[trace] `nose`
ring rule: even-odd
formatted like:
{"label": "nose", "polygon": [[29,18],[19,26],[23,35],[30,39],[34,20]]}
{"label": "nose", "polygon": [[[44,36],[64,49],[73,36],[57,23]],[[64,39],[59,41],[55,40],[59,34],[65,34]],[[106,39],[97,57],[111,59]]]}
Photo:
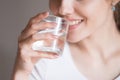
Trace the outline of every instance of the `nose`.
{"label": "nose", "polygon": [[67,15],[71,15],[74,11],[73,2],[72,4],[71,0],[61,0],[61,3],[59,7],[59,12],[58,10],[59,14],[59,15],[63,16]]}

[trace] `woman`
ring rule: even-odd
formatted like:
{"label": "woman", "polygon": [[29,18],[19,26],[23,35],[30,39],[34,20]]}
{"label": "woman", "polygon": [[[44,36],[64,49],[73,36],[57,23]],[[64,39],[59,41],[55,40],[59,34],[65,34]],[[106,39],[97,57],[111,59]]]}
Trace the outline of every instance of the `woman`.
{"label": "woman", "polygon": [[[50,6],[50,8],[54,15],[56,15],[64,18],[69,21],[70,24],[69,29],[67,40],[67,42],[63,56],[59,57],[58,55],[48,53],[33,51],[31,48],[32,43],[38,40],[45,39],[55,39],[56,37],[49,34],[36,34],[39,30],[47,28],[51,28],[51,27],[56,24],[52,23],[47,23],[43,22],[39,23],[42,19],[46,18],[49,15],[48,12],[41,13],[34,17],[30,20],[27,26],[23,31],[19,38],[18,53],[16,61],[12,79],[15,80],[68,80],[120,80],[120,76],[119,78],[120,72],[120,38],[119,29],[120,25],[119,16],[118,12],[120,8],[119,6],[120,6],[119,0],[66,0],[49,0]],[[114,16],[114,12],[115,14],[115,19]],[[116,10],[115,8],[116,5]]]}

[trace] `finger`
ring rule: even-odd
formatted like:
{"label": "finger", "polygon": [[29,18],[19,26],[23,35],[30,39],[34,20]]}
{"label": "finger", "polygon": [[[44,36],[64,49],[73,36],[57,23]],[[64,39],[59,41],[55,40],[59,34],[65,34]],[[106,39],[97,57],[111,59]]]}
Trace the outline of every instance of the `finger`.
{"label": "finger", "polygon": [[31,27],[27,29],[26,28],[26,32],[25,30],[21,35],[23,35],[23,39],[24,38],[30,37],[29,36],[34,34],[41,30],[43,30],[47,28],[54,28],[56,25],[56,23],[52,22],[40,22],[42,23],[38,23],[31,25]]}
{"label": "finger", "polygon": [[50,22],[40,22],[42,23],[38,23],[31,25],[31,27],[25,32],[26,36],[29,36],[33,34],[39,32],[37,31],[43,30],[47,28],[54,28],[56,25],[56,23]]}
{"label": "finger", "polygon": [[54,28],[57,24],[54,22],[41,22],[31,25],[30,30],[30,32],[34,31],[38,31],[43,30],[47,28]]}
{"label": "finger", "polygon": [[36,63],[39,59],[45,58],[52,59],[59,57],[59,55],[53,53],[49,53],[37,51],[31,50],[30,48],[26,47],[25,47],[21,49],[20,47],[20,54],[19,55],[22,59],[22,60],[26,61],[30,60],[31,57],[32,61],[32,62]]}
{"label": "finger", "polygon": [[59,37],[56,35],[51,34],[53,33],[48,33],[40,34],[42,33],[37,33],[32,36],[33,40],[37,41],[35,40],[42,40],[47,39],[50,40],[48,39],[54,40],[52,39],[57,39]]}
{"label": "finger", "polygon": [[50,14],[47,12],[42,12],[44,13],[40,13],[36,15],[36,16],[31,18],[28,23],[27,26],[23,31],[23,32],[27,30],[28,30],[29,26],[30,28],[31,26],[32,25],[39,22],[48,16]]}
{"label": "finger", "polygon": [[59,55],[50,53],[42,52],[33,51],[31,54],[31,58],[33,63],[35,64],[37,62],[41,59],[54,59],[59,57]]}
{"label": "finger", "polygon": [[51,59],[59,57],[59,55],[58,54],[45,52],[39,51],[32,51],[35,52],[31,54],[32,57],[37,59],[46,58]]}
{"label": "finger", "polygon": [[[27,25],[23,31],[20,33],[24,35],[25,38],[27,34],[27,30],[28,32],[30,28],[33,29],[31,27],[35,28],[34,27],[34,24],[39,22],[48,16],[50,14],[47,12],[42,12],[44,13],[40,13],[34,17],[30,19]],[[30,33],[28,33],[28,34],[29,34]]]}
{"label": "finger", "polygon": [[52,53],[40,51],[35,51],[30,49],[26,47],[25,49],[24,47],[24,51],[23,49],[21,53],[22,58],[28,58],[26,57],[37,58],[37,59],[40,58],[38,59],[43,58],[47,58],[52,59],[53,58],[57,58],[59,55],[55,53]]}
{"label": "finger", "polygon": [[44,19],[45,18],[49,15],[49,12],[42,12],[44,13],[40,13],[35,16],[31,18],[29,22],[33,24],[33,23],[37,23]]}
{"label": "finger", "polygon": [[44,40],[45,44],[45,45],[49,45],[53,40],[58,38],[58,37],[52,34],[48,33],[41,34],[37,33],[33,35],[32,35],[27,38],[19,40],[19,47],[24,47],[22,46],[27,45],[27,47],[32,48],[32,44],[37,41]]}

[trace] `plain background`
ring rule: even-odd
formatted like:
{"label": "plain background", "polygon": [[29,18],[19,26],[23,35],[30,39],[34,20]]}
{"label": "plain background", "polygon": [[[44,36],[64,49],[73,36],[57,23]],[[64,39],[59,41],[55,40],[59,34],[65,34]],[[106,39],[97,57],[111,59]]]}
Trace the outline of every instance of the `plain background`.
{"label": "plain background", "polygon": [[18,36],[25,27],[30,18],[39,13],[43,11],[49,10],[48,5],[48,1],[50,0],[17,0],[19,1],[15,0],[0,0],[0,80],[10,80],[11,75],[12,71],[15,58],[15,57],[17,53],[17,42]]}

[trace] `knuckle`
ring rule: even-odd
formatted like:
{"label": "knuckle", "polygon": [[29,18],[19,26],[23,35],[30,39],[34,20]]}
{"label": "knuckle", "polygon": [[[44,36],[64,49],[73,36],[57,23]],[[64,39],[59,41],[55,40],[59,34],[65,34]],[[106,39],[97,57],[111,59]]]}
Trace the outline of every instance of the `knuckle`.
{"label": "knuckle", "polygon": [[23,40],[24,38],[25,40],[25,32],[23,30],[20,35],[18,37],[18,42]]}
{"label": "knuckle", "polygon": [[21,33],[21,35],[24,34],[25,30],[22,30]]}
{"label": "knuckle", "polygon": [[29,54],[26,52],[30,52],[30,48],[28,46],[28,44],[27,44],[22,41],[18,43],[18,49],[20,53],[20,56],[28,56],[25,54]]}
{"label": "knuckle", "polygon": [[23,41],[19,41],[18,44],[18,46],[20,49],[24,46]]}
{"label": "knuckle", "polygon": [[36,35],[32,35],[31,38],[32,40],[36,40],[37,38],[37,36]]}
{"label": "knuckle", "polygon": [[18,41],[18,47],[23,47],[25,45],[24,40],[24,39],[19,38]]}
{"label": "knuckle", "polygon": [[39,13],[35,16],[37,16],[37,18],[43,18],[44,16],[44,14],[43,13]]}
{"label": "knuckle", "polygon": [[29,21],[31,24],[35,22],[35,21],[34,17],[31,17]]}
{"label": "knuckle", "polygon": [[49,22],[45,22],[44,25],[45,26],[47,27],[51,25],[50,24]]}
{"label": "knuckle", "polygon": [[26,49],[26,46],[27,48],[30,44],[30,40],[25,39],[21,39],[21,37],[18,41],[18,48],[22,49]]}
{"label": "knuckle", "polygon": [[20,52],[20,56],[24,61],[28,61],[25,59],[30,56],[25,52],[27,52],[26,49],[21,49]]}
{"label": "knuckle", "polygon": [[37,29],[37,25],[35,24],[31,24],[31,29],[36,30]]}
{"label": "knuckle", "polygon": [[25,28],[24,31],[23,29],[18,37],[18,39],[20,39],[24,36],[25,36],[26,33]]}

